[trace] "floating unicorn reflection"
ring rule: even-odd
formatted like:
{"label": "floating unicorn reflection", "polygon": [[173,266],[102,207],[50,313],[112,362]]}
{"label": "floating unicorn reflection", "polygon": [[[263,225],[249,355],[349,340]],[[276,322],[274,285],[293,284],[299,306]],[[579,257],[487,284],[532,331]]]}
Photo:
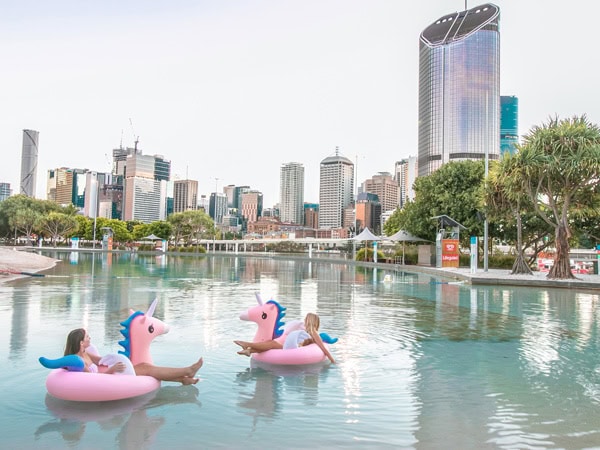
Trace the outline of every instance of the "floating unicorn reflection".
{"label": "floating unicorn reflection", "polygon": [[[266,343],[275,340],[277,348],[272,348],[257,352],[247,352],[243,351],[240,353],[250,355],[254,360],[275,365],[303,365],[320,363],[329,359],[333,360],[327,345],[337,342],[337,338],[332,338],[326,333],[318,333],[323,343],[323,349],[316,343],[298,346],[298,339],[311,338],[303,329],[304,321],[295,320],[286,325],[283,321],[286,309],[274,300],[263,302],[259,294],[256,295],[258,305],[251,308],[241,314],[239,319],[256,322],[259,327],[252,343]],[[242,341],[234,341],[239,345],[245,348],[246,343]],[[318,316],[313,314],[314,317],[318,320]]]}
{"label": "floating unicorn reflection", "polygon": [[43,367],[54,369],[47,377],[46,384],[49,393],[55,397],[65,400],[84,401],[101,401],[116,400],[140,396],[158,389],[161,381],[174,381],[189,385],[199,381],[194,376],[202,365],[202,358],[189,367],[175,368],[154,366],[150,352],[150,343],[158,336],[168,332],[169,328],[166,324],[153,316],[157,303],[156,299],[146,313],[130,310],[130,317],[121,323],[123,340],[118,342],[124,349],[117,354],[106,355],[99,360],[100,369],[122,362],[126,368],[124,374],[119,374],[95,373],[84,372],[86,364],[79,355],[69,355],[56,359],[38,358]]}

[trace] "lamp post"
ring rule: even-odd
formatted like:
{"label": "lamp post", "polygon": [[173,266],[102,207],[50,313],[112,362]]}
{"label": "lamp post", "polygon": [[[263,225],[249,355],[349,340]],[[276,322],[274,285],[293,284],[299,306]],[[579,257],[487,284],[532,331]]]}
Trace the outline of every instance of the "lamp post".
{"label": "lamp post", "polygon": [[93,227],[93,248],[95,251],[96,245],[96,228],[97,222],[98,206],[99,188],[99,184],[97,178],[93,177],[90,184],[92,189],[91,189],[94,200],[93,202],[93,212],[94,216]]}
{"label": "lamp post", "polygon": [[[487,212],[485,212],[484,223],[484,272],[488,272],[488,227]],[[485,158],[484,179],[484,183],[487,183],[488,172],[489,162],[489,139],[486,139],[485,146]],[[486,92],[485,112],[486,122],[486,137],[490,134],[487,126],[489,122],[488,111],[488,96]]]}
{"label": "lamp post", "polygon": [[[358,159],[358,155],[355,155],[354,181],[354,187],[353,191],[354,197],[354,227],[353,238],[355,238],[357,234],[357,198],[358,194],[357,177]],[[353,239],[353,261],[356,261],[356,241],[357,240]]]}

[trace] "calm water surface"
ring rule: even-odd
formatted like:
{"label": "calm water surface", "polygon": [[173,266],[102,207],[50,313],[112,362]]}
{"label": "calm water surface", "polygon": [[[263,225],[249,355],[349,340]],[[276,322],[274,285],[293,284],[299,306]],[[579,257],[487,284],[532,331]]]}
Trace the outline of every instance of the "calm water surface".
{"label": "calm water surface", "polygon": [[[480,287],[452,284],[430,275],[361,268],[340,264],[227,256],[191,257],[116,255],[53,255],[64,260],[44,278],[28,278],[0,285],[0,387],[0,442],[2,448],[151,449],[213,448],[218,449],[307,448],[413,448],[417,449],[548,448],[600,448],[600,294],[559,289]],[[117,353],[120,325],[131,308],[145,311],[156,296],[160,301],[155,315],[172,327],[169,333],[156,339],[151,348],[156,365],[187,366],[203,355],[205,362],[198,385],[183,387],[175,383],[163,383],[160,390],[145,397],[119,402],[82,404],[60,401],[47,395],[44,382],[49,371],[37,363],[38,356],[60,357],[68,330],[85,326],[102,353]],[[309,311],[321,315],[321,330],[340,339],[331,349],[339,364],[298,370],[252,366],[249,359],[238,355],[233,339],[252,339],[257,325],[239,320],[240,312],[256,304],[254,293],[277,300],[287,308],[286,320],[300,319]]]}

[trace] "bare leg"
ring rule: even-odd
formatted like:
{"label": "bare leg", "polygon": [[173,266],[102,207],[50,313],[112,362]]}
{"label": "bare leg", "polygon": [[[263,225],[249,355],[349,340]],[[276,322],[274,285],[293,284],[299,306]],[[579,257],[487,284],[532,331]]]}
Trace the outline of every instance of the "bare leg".
{"label": "bare leg", "polygon": [[176,368],[156,366],[146,363],[140,363],[135,366],[136,375],[144,375],[151,376],[162,381],[169,381],[180,382],[183,384],[193,384],[197,383],[198,379],[194,377],[202,365],[204,360],[201,358],[195,363],[188,367],[180,368]]}
{"label": "bare leg", "polygon": [[270,340],[271,341],[259,342],[233,341],[242,347],[244,347],[242,351],[238,352],[238,354],[249,356],[250,353],[258,353],[266,351],[272,349],[281,349],[282,345],[278,341]]}

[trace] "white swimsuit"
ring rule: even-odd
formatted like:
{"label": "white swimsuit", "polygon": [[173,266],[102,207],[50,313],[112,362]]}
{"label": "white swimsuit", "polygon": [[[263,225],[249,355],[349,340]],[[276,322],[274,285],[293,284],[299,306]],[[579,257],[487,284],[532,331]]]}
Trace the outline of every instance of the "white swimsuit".
{"label": "white swimsuit", "polygon": [[286,338],[285,343],[284,341],[283,349],[292,349],[297,348],[307,339],[311,339],[311,336],[304,330],[295,330],[290,332]]}

